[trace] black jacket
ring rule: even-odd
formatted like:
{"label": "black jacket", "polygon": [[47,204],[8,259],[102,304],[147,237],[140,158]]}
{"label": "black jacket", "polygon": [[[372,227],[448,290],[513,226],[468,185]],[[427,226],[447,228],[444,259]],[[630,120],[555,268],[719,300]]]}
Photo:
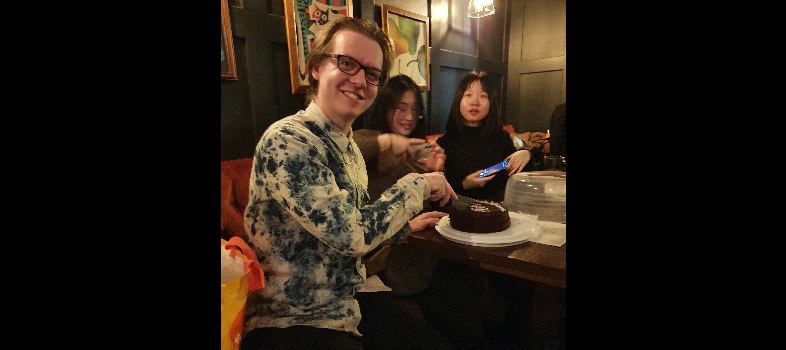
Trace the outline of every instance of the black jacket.
{"label": "black jacket", "polygon": [[549,141],[550,145],[549,156],[566,156],[566,103],[563,103],[555,108],[550,120],[549,127],[550,136]]}

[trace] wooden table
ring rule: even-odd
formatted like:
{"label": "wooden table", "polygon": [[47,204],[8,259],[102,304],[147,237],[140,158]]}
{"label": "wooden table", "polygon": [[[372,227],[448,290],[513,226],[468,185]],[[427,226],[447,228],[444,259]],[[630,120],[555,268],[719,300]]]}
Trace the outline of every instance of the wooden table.
{"label": "wooden table", "polygon": [[409,234],[409,242],[425,249],[435,256],[514,276],[539,283],[530,283],[526,293],[527,306],[523,312],[523,323],[512,326],[514,330],[519,330],[524,334],[522,343],[525,349],[543,349],[547,343],[560,342],[564,345],[564,329],[560,331],[560,324],[564,328],[565,316],[564,294],[566,290],[566,243],[559,247],[530,242],[507,247],[480,247],[461,244],[446,239],[434,228],[430,227],[422,231]]}
{"label": "wooden table", "polygon": [[467,264],[476,264],[481,268],[514,276],[566,289],[566,244],[558,247],[531,242],[527,242],[517,245],[506,247],[480,247],[461,244],[445,239],[433,226],[409,235],[409,242],[426,249],[435,256]]}

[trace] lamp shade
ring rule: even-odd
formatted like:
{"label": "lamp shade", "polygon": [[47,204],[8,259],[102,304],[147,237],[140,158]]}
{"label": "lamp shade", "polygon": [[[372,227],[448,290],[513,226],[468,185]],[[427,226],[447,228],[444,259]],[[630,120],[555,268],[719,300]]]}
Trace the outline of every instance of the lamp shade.
{"label": "lamp shade", "polygon": [[494,5],[493,4],[493,0],[469,0],[469,4],[467,17],[475,18],[479,18],[487,16],[495,13]]}

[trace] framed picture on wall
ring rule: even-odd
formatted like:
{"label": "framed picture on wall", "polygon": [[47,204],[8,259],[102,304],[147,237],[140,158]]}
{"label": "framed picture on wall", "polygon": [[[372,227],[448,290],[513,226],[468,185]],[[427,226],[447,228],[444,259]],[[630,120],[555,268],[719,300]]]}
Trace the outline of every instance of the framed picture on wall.
{"label": "framed picture on wall", "polygon": [[234,54],[230,21],[227,0],[221,0],[221,80],[237,80],[237,75]]}
{"label": "framed picture on wall", "polygon": [[416,83],[421,91],[430,91],[429,42],[429,18],[408,11],[381,3],[381,21],[383,31],[388,34],[393,42],[394,58],[389,76],[395,76],[401,74],[411,77]]}
{"label": "framed picture on wall", "polygon": [[306,69],[306,62],[313,41],[316,35],[329,21],[343,17],[353,17],[353,11],[352,0],[284,0],[284,6],[291,81],[292,93],[306,93],[309,86],[308,81],[308,73]]}

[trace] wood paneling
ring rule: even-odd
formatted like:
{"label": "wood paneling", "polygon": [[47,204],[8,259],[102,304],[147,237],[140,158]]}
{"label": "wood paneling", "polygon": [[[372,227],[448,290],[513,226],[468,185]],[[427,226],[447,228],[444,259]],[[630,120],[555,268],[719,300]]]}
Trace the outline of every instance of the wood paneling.
{"label": "wood paneling", "polygon": [[246,72],[247,63],[245,50],[246,46],[243,38],[236,37],[233,39],[238,79],[231,81],[222,81],[221,96],[221,160],[229,160],[250,157],[249,150],[253,150],[256,142],[254,133],[252,128],[253,122],[251,110],[251,101],[248,88],[248,76]]}
{"label": "wood paneling", "polygon": [[478,19],[466,18],[467,6],[465,1],[446,0],[442,2],[447,9],[448,15],[442,18],[435,18],[435,20],[441,20],[442,24],[440,32],[442,36],[439,48],[441,50],[462,54],[473,57],[477,56],[478,27],[477,25]]}
{"label": "wood paneling", "polygon": [[440,88],[432,89],[431,93],[432,97],[431,105],[432,109],[430,116],[429,125],[430,129],[436,131],[429,134],[435,134],[444,133],[446,124],[450,110],[455,90],[461,80],[472,69],[462,69],[443,66],[439,68],[439,74],[432,74],[432,77],[439,76],[439,84]]}
{"label": "wood paneling", "polygon": [[479,19],[466,17],[467,1],[445,0],[433,0],[431,4],[432,42],[432,73],[431,110],[427,118],[427,132],[433,134],[444,133],[448,115],[455,91],[461,79],[469,72],[473,70],[485,71],[494,77],[501,103],[500,114],[505,115],[505,102],[508,70],[506,45],[508,41],[509,14],[507,1],[501,0],[495,1],[495,14]]}
{"label": "wood paneling", "polygon": [[221,161],[252,156],[257,142],[268,126],[277,120],[294,113],[303,107],[305,97],[301,94],[290,94],[290,84],[288,75],[282,75],[283,67],[288,67],[285,26],[282,0],[245,0],[230,2],[230,19],[235,42],[236,62],[239,79],[235,81],[222,81],[221,120]]}
{"label": "wood paneling", "polygon": [[481,34],[478,41],[478,57],[483,59],[501,63],[505,63],[508,61],[506,49],[507,47],[507,30],[509,26],[508,21],[509,14],[507,10],[507,2],[498,0],[494,2],[495,10],[495,14],[487,17],[481,18],[476,20],[479,26],[478,32]]}
{"label": "wood paneling", "polygon": [[521,60],[523,61],[540,59],[553,57],[564,56],[565,43],[566,39],[566,0],[524,0],[525,9],[523,18],[523,22]]}
{"label": "wood paneling", "polygon": [[[288,69],[274,69],[274,80],[276,103],[280,117],[275,120],[297,113],[300,109],[305,109],[305,99],[303,94],[291,94],[291,83],[290,74]],[[273,67],[288,67],[289,63],[289,55],[286,43],[272,42]]]}
{"label": "wood paneling", "polygon": [[511,10],[515,15],[511,17],[509,51],[507,94],[507,123],[514,125],[517,132],[538,131],[545,132],[548,127],[548,121],[556,106],[566,101],[566,0],[525,0],[511,2]]}
{"label": "wood paneling", "polygon": [[550,71],[520,74],[518,77],[520,86],[518,98],[522,107],[517,115],[519,117],[512,122],[515,129],[522,132],[531,131],[539,131],[546,132],[551,114],[559,103],[560,97],[560,89],[562,81],[562,70]]}

